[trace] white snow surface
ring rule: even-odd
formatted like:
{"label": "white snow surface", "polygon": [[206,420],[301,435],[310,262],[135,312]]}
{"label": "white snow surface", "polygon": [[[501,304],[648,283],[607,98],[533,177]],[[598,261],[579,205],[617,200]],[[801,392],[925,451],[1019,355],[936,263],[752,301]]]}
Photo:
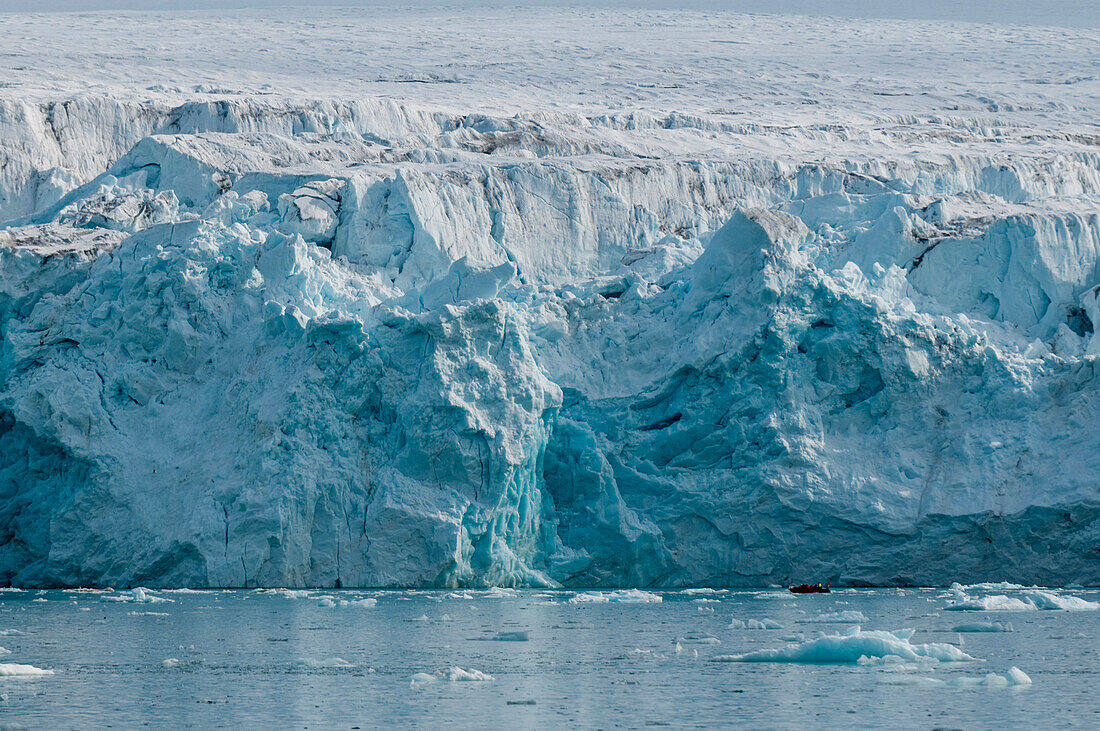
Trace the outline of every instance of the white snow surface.
{"label": "white snow surface", "polygon": [[10,42],[0,63],[0,583],[24,586],[569,586],[574,588],[764,586],[800,576],[870,584],[976,582],[1006,577],[1033,584],[1099,583],[1100,456],[1094,433],[1100,418],[1100,126],[1100,33],[1098,29],[578,7],[462,7],[182,12],[0,15],[0,33]]}

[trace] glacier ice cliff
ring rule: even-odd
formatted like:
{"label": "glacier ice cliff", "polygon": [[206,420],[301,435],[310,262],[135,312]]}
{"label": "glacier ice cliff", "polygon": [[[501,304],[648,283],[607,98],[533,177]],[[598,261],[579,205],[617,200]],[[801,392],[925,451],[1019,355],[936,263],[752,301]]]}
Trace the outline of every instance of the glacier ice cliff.
{"label": "glacier ice cliff", "polygon": [[1025,583],[1100,583],[1100,335],[1100,135],[1086,124],[1004,121],[991,111],[920,117],[900,108],[869,121],[779,127],[721,113],[555,110],[510,114],[372,96],[354,100],[220,92],[142,99],[95,91],[60,100],[0,98],[0,476],[0,585],[319,586],[753,586],[808,577],[848,584],[937,584],[1007,578]]}

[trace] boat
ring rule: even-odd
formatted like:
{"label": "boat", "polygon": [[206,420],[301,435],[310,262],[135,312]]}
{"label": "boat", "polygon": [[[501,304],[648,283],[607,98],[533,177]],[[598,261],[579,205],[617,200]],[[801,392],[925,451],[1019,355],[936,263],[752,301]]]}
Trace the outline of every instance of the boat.
{"label": "boat", "polygon": [[789,591],[793,593],[800,594],[825,593],[830,593],[830,585],[817,583],[818,584],[803,584],[789,587]]}

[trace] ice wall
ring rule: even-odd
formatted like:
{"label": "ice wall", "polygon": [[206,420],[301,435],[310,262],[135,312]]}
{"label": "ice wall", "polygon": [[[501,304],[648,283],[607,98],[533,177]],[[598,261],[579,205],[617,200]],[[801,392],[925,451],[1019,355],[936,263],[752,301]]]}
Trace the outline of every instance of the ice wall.
{"label": "ice wall", "polygon": [[1074,81],[1060,107],[1033,93],[1035,116],[1025,125],[982,108],[921,117],[900,104],[872,118],[780,125],[735,112],[564,107],[505,114],[487,107],[363,96],[151,91],[149,99],[95,91],[55,101],[0,93],[0,585],[341,586],[567,585],[579,587],[757,585],[799,580],[889,584],[1011,579],[1023,583],[1100,582],[1096,371],[1100,349],[1100,154],[1090,129],[1076,126],[1083,98]]}

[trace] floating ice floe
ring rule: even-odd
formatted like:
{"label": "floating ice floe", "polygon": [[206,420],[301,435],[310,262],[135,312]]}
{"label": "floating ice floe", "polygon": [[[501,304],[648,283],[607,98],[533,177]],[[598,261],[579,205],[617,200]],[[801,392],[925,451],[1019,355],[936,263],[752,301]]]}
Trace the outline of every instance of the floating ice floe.
{"label": "floating ice floe", "polygon": [[1035,588],[1005,581],[1003,582],[987,582],[967,585],[963,585],[957,582],[951,584],[950,589],[952,591],[985,590],[985,591],[998,590],[1004,591],[1009,590],[1019,590],[1027,588]]}
{"label": "floating ice floe", "polygon": [[684,644],[711,645],[716,645],[721,644],[721,640],[713,635],[707,634],[690,634],[679,638],[672,643],[678,646]]}
{"label": "floating ice floe", "polygon": [[171,657],[163,660],[161,664],[165,667],[175,667],[180,665],[180,660],[177,658]]}
{"label": "floating ice floe", "polygon": [[127,612],[127,616],[136,617],[141,616],[160,617],[164,617],[171,616],[167,613],[147,611],[131,611]]}
{"label": "floating ice floe", "polygon": [[716,656],[713,660],[728,662],[761,662],[823,664],[859,664],[862,658],[880,658],[891,656],[903,661],[926,661],[946,662],[971,661],[976,659],[951,644],[940,643],[914,644],[909,641],[915,632],[911,628],[893,631],[863,631],[857,625],[844,634],[827,635],[797,644],[791,644],[781,648],[766,649],[742,654]]}
{"label": "floating ice floe", "polygon": [[1039,590],[1029,590],[1022,593],[1024,599],[1040,610],[1094,611],[1100,609],[1100,603],[1088,601],[1079,597],[1060,595],[1052,592]]}
{"label": "floating ice floe", "polygon": [[1022,591],[1018,597],[1003,595],[993,595],[978,597],[971,596],[960,590],[954,590],[955,599],[944,607],[946,611],[1021,611],[1044,610],[1087,611],[1100,609],[1100,603],[1088,601],[1078,597],[1062,595],[1047,591],[1033,589]]}
{"label": "floating ice floe", "polygon": [[821,614],[813,618],[804,619],[798,621],[810,623],[860,623],[870,621],[862,612],[855,610],[844,610],[838,612]]}
{"label": "floating ice floe", "polygon": [[2,647],[0,647],[0,656],[4,655],[11,654],[11,651],[6,648]]}
{"label": "floating ice floe", "polygon": [[493,676],[475,669],[465,669],[457,666],[453,666],[448,669],[431,674],[422,672],[414,674],[411,679],[411,686],[415,687],[440,680],[447,680],[453,682],[485,682],[494,680]]}
{"label": "floating ice floe", "polygon": [[15,629],[5,629],[0,631],[0,636],[12,636],[25,634],[21,630]]}
{"label": "floating ice floe", "polygon": [[690,588],[680,591],[681,594],[692,596],[697,595],[712,595],[721,593],[721,590],[710,588]]}
{"label": "floating ice floe", "polygon": [[377,599],[370,597],[349,600],[345,599],[338,599],[335,597],[326,595],[318,597],[318,606],[327,608],[336,607],[359,607],[363,608],[377,606]]}
{"label": "floating ice floe", "polygon": [[1000,687],[1025,686],[1033,684],[1031,678],[1018,668],[1013,665],[1005,675],[990,673],[982,677],[961,677],[945,680],[927,676],[904,674],[887,676],[881,681],[887,683],[894,684],[953,687]]}
{"label": "floating ice floe", "polygon": [[775,621],[767,618],[760,620],[754,619],[742,620],[735,618],[731,618],[730,624],[727,626],[731,629],[766,630],[782,629],[782,625]]}
{"label": "floating ice floe", "polygon": [[355,668],[356,665],[340,657],[330,657],[321,659],[309,658],[302,658],[298,661],[303,665],[313,668]]}
{"label": "floating ice floe", "polygon": [[48,669],[42,669],[31,665],[11,663],[10,664],[0,663],[0,677],[31,677],[53,675],[55,671]]}
{"label": "floating ice floe", "polygon": [[272,589],[268,590],[261,590],[260,593],[278,595],[288,599],[302,599],[309,598],[312,593],[308,590],[288,589]]}
{"label": "floating ice floe", "polygon": [[1013,628],[1011,623],[990,622],[978,622],[965,624],[954,626],[952,631],[959,633],[985,633],[1012,632]]}
{"label": "floating ice floe", "polygon": [[636,589],[620,590],[608,592],[586,592],[575,595],[568,601],[573,604],[590,603],[661,603],[663,599],[660,595]]}
{"label": "floating ice floe", "polygon": [[137,587],[128,592],[116,595],[105,595],[101,597],[101,601],[109,602],[138,603],[146,604],[172,602],[173,600],[155,595],[148,589],[141,587]]}
{"label": "floating ice floe", "polygon": [[482,595],[485,598],[515,598],[519,596],[519,593],[516,589],[500,587],[492,587]]}
{"label": "floating ice floe", "polygon": [[494,635],[476,638],[474,640],[485,641],[512,642],[526,642],[530,639],[528,631],[509,631],[505,632],[500,632]]}

